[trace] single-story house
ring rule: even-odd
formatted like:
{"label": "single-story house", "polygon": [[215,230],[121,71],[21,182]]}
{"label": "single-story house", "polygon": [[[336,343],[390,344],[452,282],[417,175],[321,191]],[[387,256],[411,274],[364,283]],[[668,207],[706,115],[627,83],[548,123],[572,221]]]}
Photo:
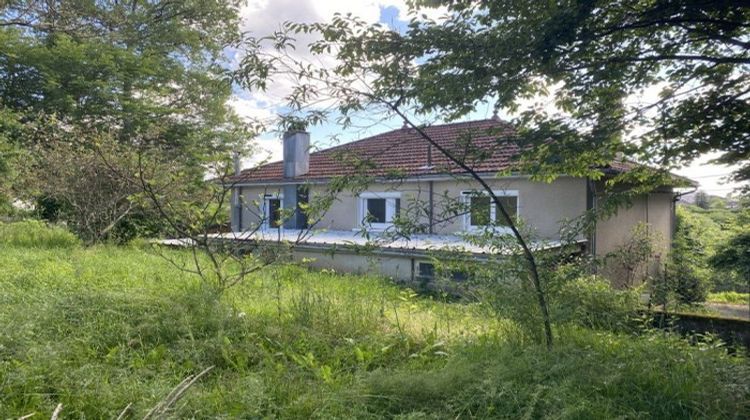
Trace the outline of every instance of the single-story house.
{"label": "single-story house", "polygon": [[[430,251],[462,243],[479,258],[487,251],[473,248],[461,239],[462,234],[480,229],[491,220],[499,230],[505,229],[498,211],[465,171],[432,146],[413,129],[404,127],[342,145],[310,153],[310,135],[305,132],[287,132],[283,138],[283,160],[240,171],[230,179],[234,194],[231,223],[233,233],[241,238],[264,240],[291,239],[307,228],[311,232],[294,251],[295,258],[313,260],[313,266],[350,272],[373,270],[398,279],[410,280],[431,275]],[[560,242],[560,224],[596,206],[603,189],[602,181],[562,175],[550,183],[534,182],[525,174],[497,175],[511,168],[513,155],[520,149],[513,141],[514,129],[509,123],[493,119],[428,126],[423,130],[442,147],[461,157],[464,163],[479,173],[511,214],[532,230],[539,243],[550,247]],[[586,251],[598,256],[604,256],[629,240],[634,227],[643,221],[661,239],[658,254],[669,253],[673,231],[676,192],[666,185],[640,197],[608,219],[598,221],[592,235],[578,238]],[[377,232],[391,228],[395,218],[408,207],[413,210],[421,231],[399,241],[377,244],[372,254],[365,256],[348,246],[365,242],[363,228],[377,238]],[[315,197],[326,193],[333,179],[368,175],[370,182],[356,192],[345,190],[338,192],[327,210],[312,227],[301,209]],[[628,170],[631,164],[618,160],[603,170],[610,174]],[[446,208],[463,201],[468,211],[448,217]]]}

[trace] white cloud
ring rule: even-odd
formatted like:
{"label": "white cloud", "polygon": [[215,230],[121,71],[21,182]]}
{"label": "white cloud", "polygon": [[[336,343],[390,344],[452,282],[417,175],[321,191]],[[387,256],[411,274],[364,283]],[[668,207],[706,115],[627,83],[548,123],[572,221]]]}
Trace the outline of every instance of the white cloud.
{"label": "white cloud", "polygon": [[234,110],[237,114],[247,122],[254,120],[269,120],[275,116],[272,109],[266,101],[261,98],[255,97],[244,97],[240,95],[233,95],[230,99],[228,103]]}
{"label": "white cloud", "polygon": [[282,160],[283,154],[283,142],[279,139],[271,137],[267,138],[257,139],[255,151],[252,155],[245,158],[242,162],[242,168],[249,168],[254,167],[260,164]]}
{"label": "white cloud", "polygon": [[[345,14],[349,13],[369,23],[379,22],[382,8],[395,7],[398,11],[398,20],[408,20],[407,9],[406,0],[250,0],[241,10],[240,14],[242,19],[241,30],[255,37],[261,37],[269,35],[280,29],[285,22],[313,23],[330,21],[336,13]],[[247,95],[258,103],[271,108],[281,106],[294,85],[294,81],[278,77],[269,83],[268,89],[264,92],[253,92]],[[335,63],[334,58],[320,55],[315,56],[309,52],[307,45],[318,38],[313,34],[297,34],[296,49],[289,51],[293,59],[324,67],[332,67]],[[420,10],[419,14],[425,13],[428,17],[437,18],[445,13],[445,8]],[[232,61],[231,65],[237,68],[242,58],[242,53],[231,54]]]}

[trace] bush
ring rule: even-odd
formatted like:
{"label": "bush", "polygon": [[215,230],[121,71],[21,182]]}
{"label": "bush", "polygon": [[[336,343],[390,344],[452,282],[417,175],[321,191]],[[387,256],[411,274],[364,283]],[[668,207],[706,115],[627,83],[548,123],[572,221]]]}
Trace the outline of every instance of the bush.
{"label": "bush", "polygon": [[22,247],[45,248],[49,249],[56,248],[71,248],[79,245],[80,241],[75,235],[64,228],[59,226],[50,226],[38,220],[27,220],[23,221],[10,223],[0,223],[0,245]]}
{"label": "bush", "polygon": [[719,247],[715,255],[709,259],[709,264],[718,271],[726,275],[734,275],[739,279],[744,279],[745,287],[750,287],[750,256],[750,230],[736,234],[730,238],[728,242]]}
{"label": "bush", "polygon": [[667,286],[674,294],[679,303],[690,304],[704,302],[710,288],[709,273],[706,267],[706,257],[705,228],[695,216],[685,211],[679,211],[677,214],[676,227],[672,251],[666,267]]}
{"label": "bush", "polygon": [[709,286],[707,278],[701,275],[699,270],[694,269],[687,264],[681,263],[667,265],[667,274],[672,280],[675,296],[678,302],[684,304],[692,304],[705,302],[708,296]]}
{"label": "bush", "polygon": [[609,281],[601,277],[590,276],[578,278],[564,284],[550,296],[553,319],[557,322],[564,323],[571,323],[588,327],[610,330],[624,330],[631,329],[633,317],[639,305],[639,293],[637,289],[614,289]]}

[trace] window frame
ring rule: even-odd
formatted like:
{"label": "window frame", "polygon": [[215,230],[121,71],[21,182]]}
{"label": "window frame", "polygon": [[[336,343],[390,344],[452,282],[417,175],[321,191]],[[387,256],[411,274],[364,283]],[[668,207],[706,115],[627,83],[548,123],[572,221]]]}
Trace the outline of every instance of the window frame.
{"label": "window frame", "polygon": [[269,214],[270,206],[270,200],[279,200],[279,211],[283,211],[284,207],[284,197],[282,193],[274,194],[267,193],[263,195],[263,206],[262,210],[263,222],[263,229],[267,230],[283,228],[284,221],[282,217],[281,223],[277,226],[272,226],[270,222],[271,222],[271,215]]}
{"label": "window frame", "polygon": [[[463,202],[466,206],[467,210],[463,218],[464,230],[468,232],[476,232],[486,229],[489,225],[471,225],[471,199],[474,197],[491,196],[485,191],[470,190],[461,192]],[[515,216],[517,219],[520,215],[520,195],[518,190],[492,190],[493,194],[498,197],[516,197],[516,202]],[[498,214],[495,203],[490,200],[490,222],[494,224],[497,220]],[[498,226],[493,226],[495,232],[502,233],[510,233],[511,229],[507,226]]]}
{"label": "window frame", "polygon": [[[435,264],[431,261],[417,261],[417,264],[415,272],[415,279],[420,281],[427,282],[431,282],[435,280],[435,275],[436,269]],[[423,273],[423,266],[428,266],[432,267],[428,270],[432,272],[429,274]]]}
{"label": "window frame", "polygon": [[[358,206],[357,217],[357,221],[356,225],[360,228],[369,228],[376,231],[384,230],[394,225],[392,221],[396,215],[396,211],[400,206],[396,206],[396,199],[401,200],[401,192],[363,192],[358,195],[357,200]],[[369,223],[365,222],[365,218],[367,213],[367,199],[384,199],[385,201],[386,223],[371,222]]]}

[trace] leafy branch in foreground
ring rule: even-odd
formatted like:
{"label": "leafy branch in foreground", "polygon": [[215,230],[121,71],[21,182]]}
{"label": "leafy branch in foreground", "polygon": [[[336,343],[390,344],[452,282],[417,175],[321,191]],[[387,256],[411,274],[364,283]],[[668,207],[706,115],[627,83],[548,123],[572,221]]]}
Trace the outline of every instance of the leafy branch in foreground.
{"label": "leafy branch in foreground", "polygon": [[[539,142],[549,138],[562,145],[555,154],[569,158],[588,150],[604,154],[619,150],[646,162],[665,167],[677,167],[709,152],[719,152],[715,162],[740,166],[733,174],[734,181],[750,181],[750,127],[747,122],[750,111],[750,42],[750,8],[741,2],[654,2],[641,0],[537,3],[497,0],[483,2],[423,0],[415,5],[446,8],[445,20],[412,20],[403,35],[392,35],[388,50],[367,45],[385,45],[380,36],[362,30],[355,36],[371,56],[382,58],[394,51],[418,62],[419,75],[402,87],[407,97],[418,98],[428,112],[443,112],[452,117],[465,115],[474,104],[493,97],[498,108],[524,110],[521,120]],[[537,106],[525,107],[522,101],[539,96],[561,111],[550,116]],[[573,137],[560,134],[567,131],[575,133]]]}

